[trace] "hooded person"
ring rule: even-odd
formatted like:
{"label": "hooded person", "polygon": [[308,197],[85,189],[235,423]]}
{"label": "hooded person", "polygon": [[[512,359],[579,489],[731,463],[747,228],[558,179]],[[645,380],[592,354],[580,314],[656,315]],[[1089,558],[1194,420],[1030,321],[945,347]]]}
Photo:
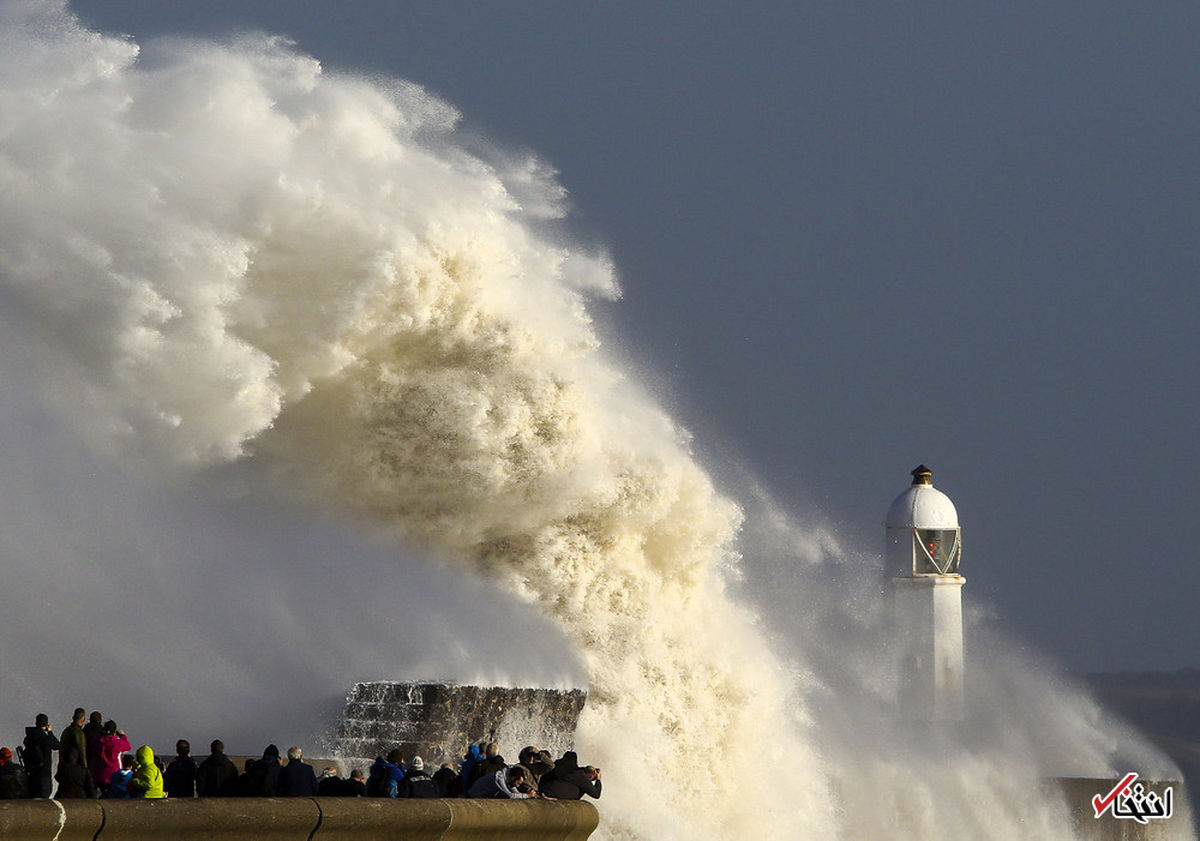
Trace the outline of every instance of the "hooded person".
{"label": "hooded person", "polygon": [[276,745],[270,743],[264,751],[262,758],[254,762],[247,769],[243,778],[242,792],[244,796],[260,796],[271,797],[276,796],[278,788],[278,779],[281,768],[279,751]]}
{"label": "hooded person", "polygon": [[405,777],[404,757],[402,751],[397,748],[389,752],[386,758],[382,756],[377,757],[370,769],[367,784],[367,794],[371,797],[395,798],[402,796],[401,786]]}
{"label": "hooded person", "polygon": [[19,764],[13,761],[11,750],[6,746],[0,748],[0,800],[21,799],[29,797],[28,780],[24,768]]}
{"label": "hooded person", "polygon": [[460,783],[464,793],[468,791],[475,779],[475,768],[483,760],[483,755],[479,746],[475,744],[469,745],[460,769]]}
{"label": "hooded person", "polygon": [[97,792],[90,771],[79,762],[79,748],[72,742],[63,746],[60,756],[60,761],[54,777],[59,784],[54,796],[56,800],[71,799],[94,798]]}
{"label": "hooded person", "polygon": [[538,787],[539,793],[549,798],[579,800],[586,794],[597,799],[601,796],[600,770],[591,766],[582,769],[578,764],[577,755],[574,751],[567,751],[560,760],[555,762],[553,769],[541,776]]}
{"label": "hooded person", "polygon": [[136,750],[136,765],[135,772],[128,785],[129,792],[133,798],[160,799],[164,798],[163,776],[156,763],[153,749],[145,744]]}

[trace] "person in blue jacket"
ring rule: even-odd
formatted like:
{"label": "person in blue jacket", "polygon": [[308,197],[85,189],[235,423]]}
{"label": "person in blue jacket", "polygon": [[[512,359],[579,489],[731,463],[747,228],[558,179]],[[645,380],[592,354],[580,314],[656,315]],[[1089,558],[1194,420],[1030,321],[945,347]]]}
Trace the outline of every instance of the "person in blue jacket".
{"label": "person in blue jacket", "polygon": [[395,798],[401,795],[401,784],[405,778],[404,756],[400,749],[394,749],[385,757],[377,757],[370,770],[367,783],[368,796],[377,797]]}
{"label": "person in blue jacket", "polygon": [[477,744],[472,744],[467,747],[467,752],[464,756],[464,760],[460,770],[460,783],[464,794],[469,790],[474,781],[476,767],[483,759],[482,751]]}

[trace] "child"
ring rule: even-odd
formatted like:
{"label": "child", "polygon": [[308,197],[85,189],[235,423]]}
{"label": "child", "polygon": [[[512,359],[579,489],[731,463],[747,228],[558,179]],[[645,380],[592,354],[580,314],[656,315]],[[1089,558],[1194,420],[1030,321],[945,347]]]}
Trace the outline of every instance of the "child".
{"label": "child", "polygon": [[144,745],[137,749],[136,753],[137,765],[136,771],[128,786],[131,796],[149,799],[164,799],[163,776],[156,763],[154,753],[151,747]]}
{"label": "child", "polygon": [[108,798],[127,799],[131,797],[128,786],[133,774],[134,757],[127,753],[121,756],[121,768],[113,773],[110,779],[108,791],[104,796]]}

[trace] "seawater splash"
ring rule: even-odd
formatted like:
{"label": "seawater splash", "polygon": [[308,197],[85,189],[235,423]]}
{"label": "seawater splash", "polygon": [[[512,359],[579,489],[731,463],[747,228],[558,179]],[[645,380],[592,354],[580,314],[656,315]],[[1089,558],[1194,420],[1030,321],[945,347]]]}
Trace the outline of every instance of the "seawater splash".
{"label": "seawater splash", "polygon": [[[609,262],[549,233],[565,199],[551,173],[532,159],[482,159],[456,137],[456,112],[415,86],[332,73],[279,38],[249,35],[226,43],[176,41],[139,45],[83,29],[62,2],[9,2],[0,9],[0,298],[38,366],[45,394],[96,448],[155,478],[246,479],[387,530],[401,542],[492,582],[558,624],[583,663],[590,694],[580,733],[581,752],[606,770],[603,822],[607,836],[653,839],[712,837],[1070,838],[1069,819],[1054,796],[1035,794],[1050,766],[1041,731],[1050,729],[1081,771],[1106,773],[1118,754],[1111,730],[1071,704],[1087,699],[1047,685],[997,652],[985,681],[995,702],[977,739],[909,740],[892,726],[886,701],[895,664],[881,643],[875,586],[838,589],[860,569],[820,535],[797,533],[751,497],[749,547],[785,562],[789,604],[772,625],[799,649],[784,659],[763,628],[763,616],[727,592],[738,578],[743,507],[719,493],[689,451],[687,436],[602,353],[585,309],[588,297],[618,294]],[[1021,711],[1031,698],[1045,716],[1031,724]]]}

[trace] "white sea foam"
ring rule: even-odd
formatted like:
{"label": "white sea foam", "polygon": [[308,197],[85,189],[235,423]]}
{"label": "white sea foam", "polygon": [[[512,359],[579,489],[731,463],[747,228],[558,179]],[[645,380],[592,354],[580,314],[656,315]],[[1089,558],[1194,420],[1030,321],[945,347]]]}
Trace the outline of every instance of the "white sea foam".
{"label": "white sea foam", "polygon": [[[331,71],[276,37],[246,36],[227,42],[175,41],[146,45],[85,31],[60,2],[10,2],[0,7],[0,299],[39,368],[43,393],[93,446],[154,481],[248,481],[391,534],[401,545],[483,580],[557,623],[582,665],[590,693],[579,736],[582,755],[604,768],[603,833],[612,838],[1068,838],[1071,820],[1041,779],[1052,773],[1116,773],[1120,761],[1163,762],[1134,738],[1120,738],[1083,694],[1055,685],[1046,669],[1017,659],[1000,643],[971,644],[977,721],[972,734],[915,740],[894,725],[890,701],[895,665],[880,622],[876,559],[850,557],[821,529],[796,529],[765,495],[724,496],[690,453],[687,435],[604,354],[586,311],[587,297],[618,294],[608,259],[548,235],[543,222],[562,211],[563,191],[545,165],[520,157],[471,155],[455,137],[456,112],[412,84],[371,81]],[[294,606],[312,597],[285,594],[262,620],[268,640],[282,648],[297,630]],[[323,602],[338,598],[327,577],[300,575],[288,581],[320,589]]]}

